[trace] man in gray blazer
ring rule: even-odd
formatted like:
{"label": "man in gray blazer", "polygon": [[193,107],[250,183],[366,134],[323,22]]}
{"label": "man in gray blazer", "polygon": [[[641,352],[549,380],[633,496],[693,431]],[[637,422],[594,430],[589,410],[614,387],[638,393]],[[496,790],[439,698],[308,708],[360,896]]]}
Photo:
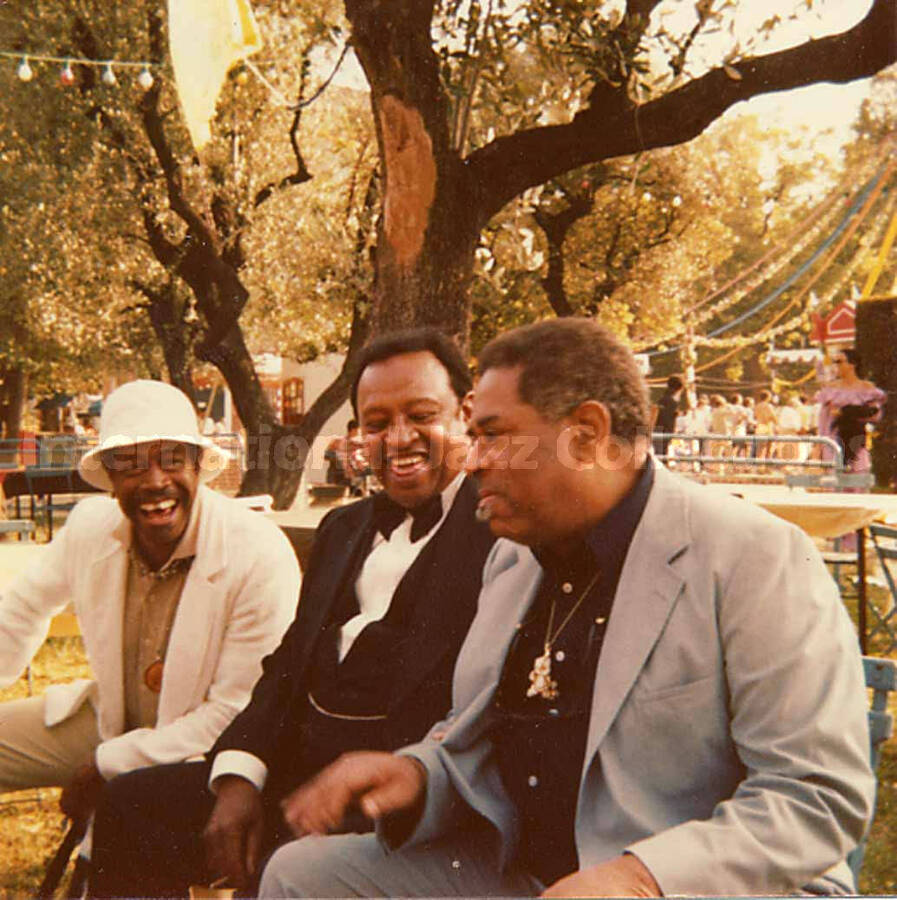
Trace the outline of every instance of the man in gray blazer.
{"label": "man in gray blazer", "polygon": [[337,831],[346,809],[356,804],[379,822],[379,836],[305,837],[281,848],[267,865],[261,896],[444,895],[650,896],[663,894],[846,893],[854,887],[844,860],[866,828],[873,798],[862,673],[855,635],[813,543],[800,530],[736,498],[723,498],[666,471],[648,456],[646,390],[628,350],[589,320],[565,319],[519,328],[496,339],[482,352],[472,418],[474,445],[466,467],[479,478],[479,511],[500,539],[487,562],[478,613],[455,667],[452,714],[420,743],[394,754],[354,754],[343,757],[291,799],[285,815],[298,837]]}

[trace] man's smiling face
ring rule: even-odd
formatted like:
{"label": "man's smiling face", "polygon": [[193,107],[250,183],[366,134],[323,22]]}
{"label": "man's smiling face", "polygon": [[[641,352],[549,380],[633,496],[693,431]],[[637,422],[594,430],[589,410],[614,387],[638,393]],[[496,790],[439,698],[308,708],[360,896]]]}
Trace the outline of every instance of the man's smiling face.
{"label": "man's smiling face", "polygon": [[444,489],[462,468],[466,446],[460,401],[452,389],[448,371],[429,350],[401,354],[367,365],[359,379],[357,395],[358,412],[370,465],[391,498],[407,509],[413,509]]}
{"label": "man's smiling face", "polygon": [[159,566],[168,559],[186,529],[199,483],[199,448],[183,443],[171,441],[155,441],[105,451],[103,461],[113,486],[113,492],[122,510],[133,525],[135,542],[141,554],[151,566]]}

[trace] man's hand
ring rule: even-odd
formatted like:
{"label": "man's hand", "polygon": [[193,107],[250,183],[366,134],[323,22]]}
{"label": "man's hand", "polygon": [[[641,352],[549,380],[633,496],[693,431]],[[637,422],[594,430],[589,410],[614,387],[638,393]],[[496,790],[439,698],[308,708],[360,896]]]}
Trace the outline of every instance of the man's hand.
{"label": "man's hand", "polygon": [[636,856],[627,853],[617,858],[590,868],[573,873],[557,881],[543,892],[542,897],[566,898],[577,897],[661,897],[662,893],[659,886],[649,871]]}
{"label": "man's hand", "polygon": [[87,819],[93,811],[105,781],[94,763],[89,763],[82,766],[77,770],[71,782],[64,788],[60,797],[60,807],[65,816],[75,821]]}
{"label": "man's hand", "polygon": [[422,804],[426,787],[426,769],[415,759],[382,752],[356,752],[343,755],[281,802],[285,821],[296,836],[333,833],[339,830],[348,811],[355,805],[369,818],[375,821],[390,814],[413,810]]}
{"label": "man's hand", "polygon": [[208,869],[213,878],[226,877],[228,885],[240,891],[247,889],[250,880],[259,866],[264,827],[264,816],[261,794],[250,781],[235,775],[225,775],[215,780],[217,800],[203,834]]}

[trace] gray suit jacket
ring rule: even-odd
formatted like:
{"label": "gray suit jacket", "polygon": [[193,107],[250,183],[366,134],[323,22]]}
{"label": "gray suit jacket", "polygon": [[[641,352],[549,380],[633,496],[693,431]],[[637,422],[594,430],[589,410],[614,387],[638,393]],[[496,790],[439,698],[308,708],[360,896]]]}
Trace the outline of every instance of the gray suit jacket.
{"label": "gray suit jacket", "polygon": [[[832,581],[811,541],[798,529],[736,498],[722,497],[658,467],[654,487],[626,558],[597,671],[576,818],[576,841],[581,867],[590,867],[630,849],[649,868],[665,894],[747,894],[796,890],[836,866],[815,888],[833,890],[853,885],[843,860],[861,836],[870,814],[875,782],[868,764],[866,701],[856,637]],[[426,741],[402,751],[420,758],[429,772],[426,808],[410,842],[417,843],[444,832],[470,808],[493,825],[501,860],[509,860],[515,844],[516,818],[495,765],[489,735],[491,702],[514,629],[536,594],[542,571],[528,548],[499,540],[487,562],[479,610],[457,662],[451,719],[434,727]]]}

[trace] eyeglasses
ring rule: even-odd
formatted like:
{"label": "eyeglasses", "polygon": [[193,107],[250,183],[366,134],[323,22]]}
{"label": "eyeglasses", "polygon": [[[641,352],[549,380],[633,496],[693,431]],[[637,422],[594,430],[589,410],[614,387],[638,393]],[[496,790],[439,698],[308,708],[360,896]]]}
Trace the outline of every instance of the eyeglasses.
{"label": "eyeglasses", "polygon": [[103,452],[101,458],[107,471],[120,473],[126,476],[140,475],[148,471],[152,463],[156,463],[166,473],[178,473],[191,464],[195,465],[198,455],[198,448],[176,442],[163,442],[159,444],[146,443],[110,449]]}

